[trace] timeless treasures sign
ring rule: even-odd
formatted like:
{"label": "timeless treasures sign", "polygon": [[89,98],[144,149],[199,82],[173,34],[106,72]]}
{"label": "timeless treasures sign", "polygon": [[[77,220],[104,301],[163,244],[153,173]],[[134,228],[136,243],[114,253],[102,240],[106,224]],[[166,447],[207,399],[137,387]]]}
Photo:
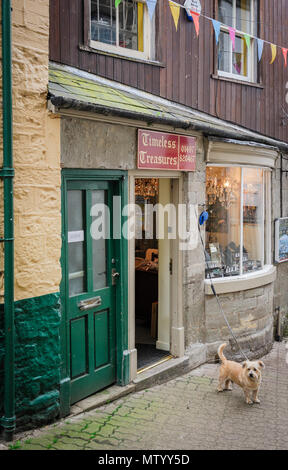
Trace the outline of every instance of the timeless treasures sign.
{"label": "timeless treasures sign", "polygon": [[173,134],[144,130],[138,130],[138,169],[176,170],[185,171],[195,171],[196,161],[196,138]]}

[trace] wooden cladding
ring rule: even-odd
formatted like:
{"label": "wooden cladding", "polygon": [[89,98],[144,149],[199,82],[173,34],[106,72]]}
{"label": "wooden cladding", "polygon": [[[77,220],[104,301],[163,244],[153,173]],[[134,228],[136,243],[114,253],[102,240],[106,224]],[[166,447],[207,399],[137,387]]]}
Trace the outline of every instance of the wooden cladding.
{"label": "wooden cladding", "polygon": [[[270,46],[266,44],[258,72],[258,84],[244,83],[216,78],[216,49],[213,28],[210,21],[200,17],[200,35],[196,36],[194,24],[188,21],[184,9],[181,9],[177,32],[170,11],[168,0],[158,0],[155,21],[156,31],[155,46],[156,54],[155,63],[134,60],[92,51],[87,47],[89,28],[84,20],[89,10],[87,0],[50,0],[50,60],[75,67],[145,91],[199,110],[274,138],[288,141],[288,122],[284,118],[284,110],[288,113],[288,106],[284,100],[287,92],[288,70],[284,66],[281,50],[277,48],[277,57],[274,64],[270,65],[271,55]],[[287,48],[287,36],[285,37],[285,26],[288,20],[288,0],[259,0],[259,37]],[[202,0],[202,13],[210,17],[214,17],[218,4],[212,0]]]}

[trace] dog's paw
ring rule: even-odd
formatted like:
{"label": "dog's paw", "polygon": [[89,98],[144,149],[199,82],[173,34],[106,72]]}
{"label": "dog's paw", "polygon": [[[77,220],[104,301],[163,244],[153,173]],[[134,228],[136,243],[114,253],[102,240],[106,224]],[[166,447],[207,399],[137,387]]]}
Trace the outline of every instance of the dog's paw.
{"label": "dog's paw", "polygon": [[246,402],[246,404],[251,405],[253,405],[253,401],[249,399],[247,399]]}
{"label": "dog's paw", "polygon": [[223,388],[219,387],[217,388],[217,392],[223,392]]}
{"label": "dog's paw", "polygon": [[257,404],[260,404],[261,403],[259,399],[257,398],[258,399],[254,399],[253,402]]}

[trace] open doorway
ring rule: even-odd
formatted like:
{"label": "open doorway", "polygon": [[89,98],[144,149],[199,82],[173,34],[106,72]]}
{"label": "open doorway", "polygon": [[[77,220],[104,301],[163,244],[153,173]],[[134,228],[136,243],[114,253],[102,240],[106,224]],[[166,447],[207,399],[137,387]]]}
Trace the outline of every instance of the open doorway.
{"label": "open doorway", "polygon": [[[163,250],[163,242],[157,239],[157,214],[154,209],[157,204],[165,202],[163,196],[170,201],[170,179],[161,180],[157,178],[135,178],[135,202],[139,209],[136,214],[137,234],[135,241],[135,344],[137,351],[137,369],[140,371],[170,357],[170,344],[164,344],[160,339],[162,327],[170,330],[170,317],[169,304],[166,310],[167,324],[159,319],[159,306],[164,306],[163,296],[170,297],[170,274],[169,270],[170,258],[169,254]],[[163,272],[166,279],[166,292],[163,291]]]}

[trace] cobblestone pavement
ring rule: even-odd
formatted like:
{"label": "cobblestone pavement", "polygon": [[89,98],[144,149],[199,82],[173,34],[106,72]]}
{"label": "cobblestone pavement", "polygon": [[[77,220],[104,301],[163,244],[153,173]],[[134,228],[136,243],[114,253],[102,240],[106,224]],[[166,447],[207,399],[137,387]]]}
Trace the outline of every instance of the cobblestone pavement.
{"label": "cobblestone pavement", "polygon": [[288,449],[288,365],[286,361],[287,350],[284,343],[275,343],[272,351],[263,359],[266,365],[260,394],[261,404],[245,405],[243,391],[235,385],[233,392],[217,393],[216,389],[219,364],[207,364],[187,374],[169,382],[125,397],[95,410],[35,431],[18,435],[10,448],[15,449],[56,449],[75,450],[86,449],[109,450],[180,450],[209,449]]}

